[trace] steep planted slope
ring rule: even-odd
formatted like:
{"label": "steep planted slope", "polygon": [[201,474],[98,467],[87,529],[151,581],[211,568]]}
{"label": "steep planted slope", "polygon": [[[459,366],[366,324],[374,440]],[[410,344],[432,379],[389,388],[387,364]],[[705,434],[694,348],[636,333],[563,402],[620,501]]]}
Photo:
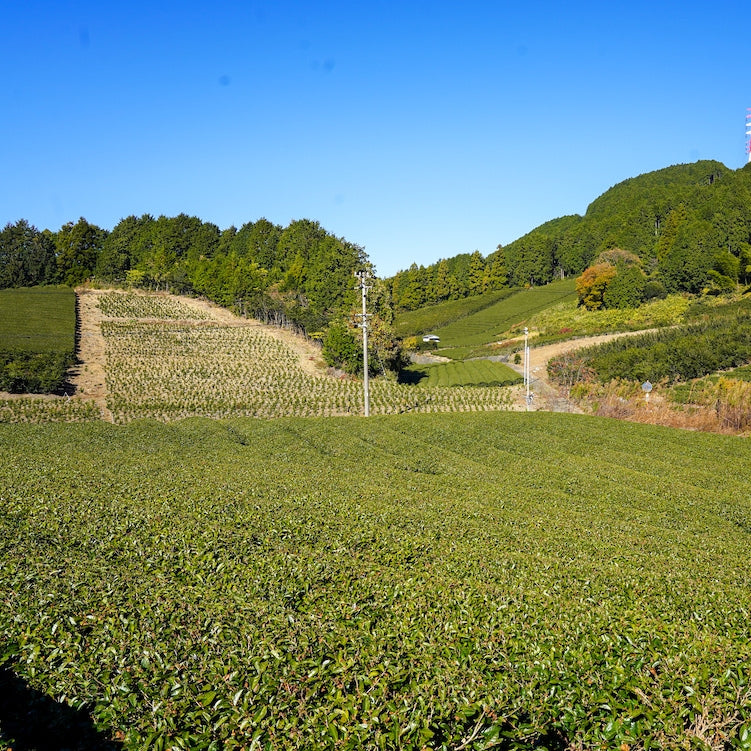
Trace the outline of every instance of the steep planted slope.
{"label": "steep planted slope", "polygon": [[[201,305],[199,318],[189,312],[196,309],[197,301],[186,298],[138,295],[139,309],[123,308],[124,295],[110,292],[99,300],[107,314],[100,324],[106,345],[107,402],[116,422],[123,423],[146,416],[167,421],[193,416],[224,418],[239,416],[265,417],[354,415],[363,413],[362,383],[356,380],[335,378],[311,362],[319,359],[319,351],[308,342],[275,327],[261,325],[256,321],[236,317],[225,310]],[[404,386],[383,378],[370,383],[372,413],[391,414],[406,411],[428,412],[509,409],[511,395],[499,388],[468,387],[463,390]],[[165,300],[179,310],[173,314],[164,313]]]}

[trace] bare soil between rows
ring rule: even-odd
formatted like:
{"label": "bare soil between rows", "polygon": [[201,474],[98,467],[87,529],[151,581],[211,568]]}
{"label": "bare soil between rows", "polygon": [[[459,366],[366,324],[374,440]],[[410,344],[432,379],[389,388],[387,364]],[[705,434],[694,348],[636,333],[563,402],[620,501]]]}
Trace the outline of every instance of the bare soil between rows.
{"label": "bare soil between rows", "polygon": [[[103,315],[99,306],[99,298],[106,294],[154,294],[131,290],[127,291],[81,287],[76,289],[78,334],[77,363],[69,372],[65,391],[68,396],[0,393],[0,399],[69,399],[95,402],[103,420],[113,422],[113,417],[107,406],[106,363],[106,345],[101,325],[104,320],[114,320]],[[266,325],[254,319],[248,319],[237,316],[228,310],[205,300],[165,293],[161,294],[205,315],[208,319],[174,320],[185,325],[217,325],[229,327],[251,327],[264,330],[271,336],[281,340],[298,356],[300,367],[307,373],[318,375],[326,374],[326,367],[316,346],[302,337],[284,329]]]}

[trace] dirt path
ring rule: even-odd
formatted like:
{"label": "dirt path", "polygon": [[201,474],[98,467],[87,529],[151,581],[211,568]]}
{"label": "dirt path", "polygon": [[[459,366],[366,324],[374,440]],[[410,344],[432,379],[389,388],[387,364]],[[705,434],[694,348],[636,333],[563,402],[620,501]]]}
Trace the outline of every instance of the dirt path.
{"label": "dirt path", "polygon": [[101,330],[102,316],[97,303],[98,298],[97,291],[89,290],[76,290],[79,333],[78,364],[70,373],[69,381],[73,388],[73,398],[94,401],[99,409],[102,419],[109,422],[113,421],[112,415],[107,406],[106,400],[107,396],[105,374],[105,342]]}
{"label": "dirt path", "polygon": [[[643,334],[657,329],[599,335],[568,340],[538,347],[530,346],[530,390],[534,395],[529,410],[564,411],[582,413],[581,409],[565,398],[558,388],[550,382],[547,371],[547,364],[549,360],[571,351],[609,341],[618,338]],[[517,408],[526,409],[526,395],[523,386],[515,388],[514,401]],[[523,375],[523,365],[508,364],[519,373]]]}

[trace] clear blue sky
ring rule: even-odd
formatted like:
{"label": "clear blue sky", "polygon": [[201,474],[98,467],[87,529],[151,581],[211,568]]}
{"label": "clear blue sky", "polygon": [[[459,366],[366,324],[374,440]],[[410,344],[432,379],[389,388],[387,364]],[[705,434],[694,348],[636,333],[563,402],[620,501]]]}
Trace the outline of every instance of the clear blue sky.
{"label": "clear blue sky", "polygon": [[317,219],[327,231],[364,246],[380,275],[477,249],[486,255],[555,216],[585,212],[589,202],[620,180],[673,164],[714,158],[734,169],[744,166],[744,117],[751,100],[747,5],[740,2],[574,2],[285,0],[274,2],[132,2],[4,0],[3,7],[0,206],[1,225],[24,218],[39,228],[55,229],[82,216],[108,230],[128,214],[192,214],[225,228],[263,217],[282,225],[299,218]]}

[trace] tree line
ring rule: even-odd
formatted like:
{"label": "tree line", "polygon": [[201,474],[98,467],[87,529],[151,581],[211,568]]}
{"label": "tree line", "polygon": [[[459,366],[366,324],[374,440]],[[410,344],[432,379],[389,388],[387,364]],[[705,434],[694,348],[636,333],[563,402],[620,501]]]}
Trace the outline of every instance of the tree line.
{"label": "tree line", "polygon": [[[263,219],[222,230],[216,225],[185,214],[173,217],[144,215],[124,217],[110,232],[83,219],[67,223],[56,232],[37,229],[24,219],[8,224],[0,233],[0,289],[59,283],[74,286],[93,279],[99,282],[203,296],[223,306],[270,323],[288,327],[324,342],[324,352],[330,364],[354,371],[361,367],[348,352],[357,348],[358,337],[353,317],[359,299],[353,274],[359,269],[373,270],[363,247],[327,232],[318,222],[306,219],[291,221],[286,228]],[[390,297],[379,285],[372,296],[375,335],[373,343],[374,365],[387,370],[397,368],[401,358],[390,325]],[[340,352],[342,335],[347,346]]]}
{"label": "tree line", "polygon": [[428,267],[413,263],[408,269],[399,272],[388,280],[390,292],[394,305],[397,309],[407,311],[450,300],[460,299],[508,287],[508,276],[504,258],[498,255],[486,258],[477,250],[472,253],[463,253],[448,259],[442,259]]}

